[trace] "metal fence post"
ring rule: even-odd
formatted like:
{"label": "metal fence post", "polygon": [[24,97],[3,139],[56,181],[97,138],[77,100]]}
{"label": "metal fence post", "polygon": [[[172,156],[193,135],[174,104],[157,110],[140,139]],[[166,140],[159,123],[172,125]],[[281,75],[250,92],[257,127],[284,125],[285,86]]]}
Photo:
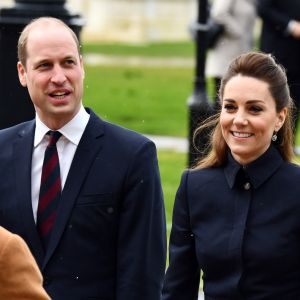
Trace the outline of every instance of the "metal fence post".
{"label": "metal fence post", "polygon": [[207,0],[198,0],[198,17],[197,22],[194,27],[196,48],[196,65],[194,85],[194,89],[192,95],[188,98],[189,120],[189,134],[188,139],[189,143],[188,164],[189,167],[193,166],[196,161],[202,156],[204,155],[207,142],[208,142],[208,131],[203,131],[194,142],[194,138],[193,140],[194,132],[198,125],[213,113],[213,109],[208,99],[206,91],[205,68],[206,46],[207,17]]}

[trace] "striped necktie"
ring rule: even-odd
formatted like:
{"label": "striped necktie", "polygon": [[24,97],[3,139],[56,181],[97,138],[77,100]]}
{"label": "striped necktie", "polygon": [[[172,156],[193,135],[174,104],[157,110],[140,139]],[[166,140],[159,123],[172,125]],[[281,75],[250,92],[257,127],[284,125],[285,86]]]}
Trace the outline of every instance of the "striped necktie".
{"label": "striped necktie", "polygon": [[57,209],[58,205],[61,195],[61,183],[59,161],[56,145],[57,141],[61,137],[61,133],[57,131],[49,131],[47,134],[50,136],[48,145],[45,151],[43,165],[42,170],[40,190],[38,207],[37,214],[37,229],[46,250],[49,241],[51,232],[57,215]]}

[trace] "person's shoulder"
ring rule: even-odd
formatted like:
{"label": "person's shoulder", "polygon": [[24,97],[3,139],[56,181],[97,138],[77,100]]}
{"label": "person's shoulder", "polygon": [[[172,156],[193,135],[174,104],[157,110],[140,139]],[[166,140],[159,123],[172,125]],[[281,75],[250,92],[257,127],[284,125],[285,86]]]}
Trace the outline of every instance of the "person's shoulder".
{"label": "person's shoulder", "polygon": [[4,228],[0,226],[0,253],[2,258],[14,257],[14,261],[18,261],[16,260],[21,257],[22,258],[27,260],[28,263],[30,261],[31,259],[33,263],[33,258],[29,249],[26,243],[21,236],[9,231]]}
{"label": "person's shoulder", "polygon": [[[193,195],[206,194],[213,194],[217,193],[221,190],[223,191],[227,186],[225,177],[224,172],[222,168],[200,168],[198,169],[187,169],[183,171],[179,186],[179,191],[186,193],[191,196]],[[200,197],[192,197],[189,199],[195,199]]]}
{"label": "person's shoulder", "polygon": [[22,243],[22,239],[17,235],[7,230],[3,227],[0,226],[0,252],[2,252],[4,248],[5,249],[7,245],[11,244]]}
{"label": "person's shoulder", "polygon": [[13,233],[1,226],[0,227],[0,242],[1,240],[0,244],[4,244],[3,241],[6,240],[6,241],[13,240],[23,241],[23,239],[19,236],[18,235]]}
{"label": "person's shoulder", "polygon": [[[3,241],[3,240],[8,238],[12,236],[12,233],[11,233],[3,227],[1,225],[0,227],[0,240]],[[2,242],[0,243],[1,245],[2,243]]]}
{"label": "person's shoulder", "polygon": [[16,134],[20,134],[22,135],[26,133],[28,131],[32,130],[33,127],[35,123],[34,119],[30,121],[26,121],[6,128],[0,129],[0,138],[15,136]]}
{"label": "person's shoulder", "polygon": [[123,137],[124,138],[128,140],[143,141],[149,141],[149,139],[140,133],[138,132],[122,126],[120,125],[105,121],[107,130],[112,134],[121,138]]}
{"label": "person's shoulder", "polygon": [[284,186],[290,186],[294,189],[300,190],[299,180],[300,178],[300,166],[294,162],[290,162],[284,161],[283,162],[277,170],[276,175],[275,175],[277,179],[278,180],[283,183]]}
{"label": "person's shoulder", "polygon": [[215,182],[218,178],[223,179],[224,177],[224,173],[223,168],[219,167],[210,167],[208,168],[200,168],[188,169],[183,172],[183,178],[185,177],[188,182],[192,184],[194,183],[198,186],[205,184],[205,185],[210,183],[211,182]]}
{"label": "person's shoulder", "polygon": [[206,177],[209,176],[215,176],[221,173],[223,173],[223,168],[221,167],[209,167],[205,168],[195,168],[187,170],[186,173],[187,171],[190,175],[191,176],[197,177],[202,176]]}
{"label": "person's shoulder", "polygon": [[296,174],[300,174],[300,165],[294,162],[285,162],[282,165],[283,170],[284,168],[284,172],[289,172],[291,175],[291,173]]}
{"label": "person's shoulder", "polygon": [[96,113],[91,110],[89,110],[89,112],[93,118],[93,119],[97,118],[99,123],[101,123],[104,129],[104,135],[111,139],[116,143],[120,142],[123,143],[125,142],[130,144],[131,143],[143,143],[152,142],[147,137],[138,132],[120,125],[103,119],[99,116],[95,114]]}

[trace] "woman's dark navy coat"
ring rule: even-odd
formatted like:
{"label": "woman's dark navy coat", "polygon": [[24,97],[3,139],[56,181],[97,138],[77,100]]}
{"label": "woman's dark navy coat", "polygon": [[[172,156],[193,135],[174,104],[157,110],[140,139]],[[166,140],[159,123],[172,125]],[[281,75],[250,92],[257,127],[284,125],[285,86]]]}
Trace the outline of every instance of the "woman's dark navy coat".
{"label": "woman's dark navy coat", "polygon": [[201,268],[203,275],[205,300],[295,300],[300,299],[300,167],[284,161],[275,147],[271,146],[266,153],[246,167],[241,167],[229,154],[227,164],[223,167],[184,171],[176,197],[173,214],[173,220],[170,241],[170,263],[167,272],[163,292],[163,300],[197,300]]}

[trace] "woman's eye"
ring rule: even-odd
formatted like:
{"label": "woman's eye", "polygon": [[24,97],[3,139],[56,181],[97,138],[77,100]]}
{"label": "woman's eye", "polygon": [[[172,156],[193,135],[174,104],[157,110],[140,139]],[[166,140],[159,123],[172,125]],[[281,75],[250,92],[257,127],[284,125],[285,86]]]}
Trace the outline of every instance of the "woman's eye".
{"label": "woman's eye", "polygon": [[250,106],[250,111],[257,113],[262,111],[263,109],[260,107],[256,106],[252,106],[251,108]]}
{"label": "woman's eye", "polygon": [[224,107],[225,110],[228,111],[232,111],[236,109],[236,106],[232,104],[225,104]]}

